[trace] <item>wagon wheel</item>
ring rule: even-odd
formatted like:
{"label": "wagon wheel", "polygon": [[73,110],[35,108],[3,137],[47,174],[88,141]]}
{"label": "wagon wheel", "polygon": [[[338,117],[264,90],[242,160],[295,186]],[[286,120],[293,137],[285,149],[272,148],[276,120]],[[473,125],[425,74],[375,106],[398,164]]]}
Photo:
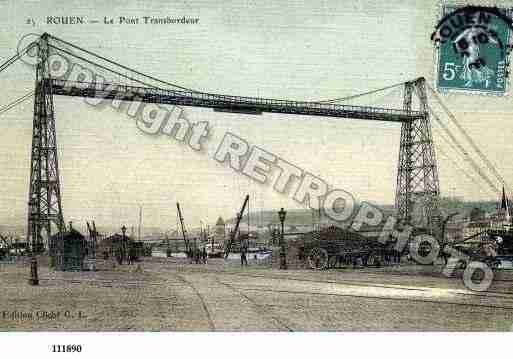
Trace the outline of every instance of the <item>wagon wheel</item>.
{"label": "wagon wheel", "polygon": [[336,268],[339,261],[339,260],[338,256],[332,256],[328,258],[328,268]]}
{"label": "wagon wheel", "polygon": [[325,249],[318,247],[316,247],[311,250],[309,254],[308,259],[310,266],[313,269],[321,270],[326,268],[328,263],[328,259],[329,259],[328,253]]}
{"label": "wagon wheel", "polygon": [[467,262],[464,260],[462,259],[457,262],[456,268],[465,270],[467,266]]}

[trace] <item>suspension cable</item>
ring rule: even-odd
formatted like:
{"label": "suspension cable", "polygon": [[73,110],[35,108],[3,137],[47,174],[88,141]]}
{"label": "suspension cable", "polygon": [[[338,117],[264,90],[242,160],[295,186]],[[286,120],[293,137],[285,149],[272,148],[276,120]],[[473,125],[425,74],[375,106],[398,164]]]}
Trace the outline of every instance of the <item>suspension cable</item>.
{"label": "suspension cable", "polygon": [[[94,56],[126,70],[158,82],[187,91],[196,93],[201,94],[205,94],[207,93],[183,87],[174,83],[162,80],[159,79],[123,65],[119,63],[106,58],[91,51],[85,49],[61,39],[50,35],[51,38],[55,40],[63,43],[69,46],[73,47],[90,55]],[[382,88],[370,91],[366,93],[358,94],[343,98],[319,101],[313,101],[315,102],[326,103],[343,101],[373,93],[386,90],[392,88],[399,86],[404,85],[404,81],[400,83],[396,84]]]}
{"label": "suspension cable", "polygon": [[316,101],[316,102],[323,103],[341,102],[368,95],[382,91],[383,91],[397,87],[405,84],[405,82],[401,82],[396,84],[377,89],[372,90],[364,93],[356,94],[349,96],[346,97],[327,100]]}
{"label": "suspension cable", "polygon": [[495,185],[485,173],[481,169],[477,163],[473,160],[465,149],[458,141],[452,133],[447,127],[434,112],[429,105],[428,110],[433,117],[436,121],[442,128],[457,147],[463,154],[466,160],[473,168],[496,193],[500,192]]}
{"label": "suspension cable", "polygon": [[0,72],[4,71],[6,69],[18,60],[33,47],[38,45],[37,44],[36,42],[32,42],[23,49],[0,65]]}
{"label": "suspension cable", "polygon": [[34,95],[35,91],[30,91],[30,92],[21,97],[6,105],[0,108],[0,116],[7,112],[18,105],[24,102],[30,98]]}
{"label": "suspension cable", "polygon": [[[143,73],[136,70],[123,65],[117,62],[108,59],[91,51],[87,50],[56,37],[48,35],[53,39],[91,55],[101,59],[114,65],[139,75],[158,82],[183,90],[198,93],[204,93],[202,92],[183,87],[173,83],[161,80],[152,76]],[[155,87],[154,85],[150,87]]]}
{"label": "suspension cable", "polygon": [[[57,41],[77,49],[102,60],[136,74],[161,83],[170,86],[183,90],[199,94],[205,94],[212,95],[209,93],[188,88],[166,81],[159,79],[123,65],[115,61],[113,61],[91,51],[85,49],[61,39],[50,35],[51,38]],[[311,102],[324,103],[340,102],[386,90],[396,87],[404,85],[405,81],[400,83],[369,91],[365,93],[352,95],[347,97],[327,100],[313,101]],[[144,84],[147,86],[149,85],[141,81],[120,73],[114,70],[105,68],[105,69],[125,78]],[[62,51],[95,65],[101,66],[64,50],[59,48]],[[155,87],[154,85],[149,87]]]}
{"label": "suspension cable", "polygon": [[19,59],[20,55],[21,54],[17,54],[13,56],[0,65],[0,72],[3,71]]}
{"label": "suspension cable", "polygon": [[67,54],[88,63],[94,66],[115,74],[126,79],[130,81],[133,81],[146,86],[150,88],[156,88],[156,87],[152,85],[137,79],[131,77],[99,64],[80,56],[72,53],[68,51],[54,46],[49,44],[48,46],[51,47],[56,50]]}
{"label": "suspension cable", "polygon": [[156,87],[150,84],[140,80],[134,78],[116,71],[116,70],[111,69],[80,56],[68,51],[54,46],[50,44],[48,44],[48,46],[58,51],[65,53],[70,56],[72,56],[76,58],[86,62],[92,65],[100,68],[109,72],[111,72],[115,74],[131,81],[133,81],[151,88],[156,88]]}
{"label": "suspension cable", "polygon": [[[163,89],[135,78],[122,73],[90,60],[78,55],[71,52],[55,46],[51,44],[47,45],[59,52],[62,52],[68,55],[88,63],[94,66],[115,74],[128,80],[136,82],[145,86],[149,88],[158,89]],[[237,96],[213,94],[205,92],[199,92],[194,90],[190,90],[186,89],[191,93],[200,94],[225,98],[232,98]],[[170,90],[173,91],[180,91],[178,90]]]}
{"label": "suspension cable", "polygon": [[507,183],[495,167],[479,148],[467,132],[461,125],[453,114],[442,101],[434,89],[428,84],[426,85],[433,94],[435,98],[454,124],[461,132],[465,138],[470,144],[487,167],[495,176],[502,184],[509,188]]}
{"label": "suspension cable", "polygon": [[[455,168],[462,173],[476,185],[480,190],[484,192],[485,191],[489,192],[489,194],[491,194],[496,195],[489,188],[485,187],[473,176],[468,172],[454,159],[439,145],[435,144],[435,146],[437,153],[439,153],[445,158],[450,161]],[[437,135],[442,138],[441,132]]]}
{"label": "suspension cable", "polygon": [[[73,53],[64,49],[48,43],[48,46],[58,51],[81,60],[95,66],[107,71],[115,74],[124,78],[128,80],[133,81],[148,87],[153,88],[158,88],[156,86],[127,75],[113,69],[97,63],[93,61],[79,55]],[[118,65],[122,67],[156,81],[182,89],[183,89],[192,93],[207,95],[217,96],[229,98],[234,96],[214,94],[206,92],[202,92],[185,88],[168,82],[162,81],[147,75],[138,72],[125,67],[126,66]],[[377,92],[382,91],[396,87],[405,84],[404,83],[397,84],[383,88],[371,91],[367,93],[350,96],[354,98]],[[105,60],[111,63],[118,64],[114,62],[106,59]],[[315,103],[324,103],[317,101],[309,101]],[[104,59],[102,56],[98,56],[99,58]],[[92,55],[97,56],[93,52]],[[89,51],[83,50],[84,51],[89,53]],[[75,47],[77,46],[71,45]]]}

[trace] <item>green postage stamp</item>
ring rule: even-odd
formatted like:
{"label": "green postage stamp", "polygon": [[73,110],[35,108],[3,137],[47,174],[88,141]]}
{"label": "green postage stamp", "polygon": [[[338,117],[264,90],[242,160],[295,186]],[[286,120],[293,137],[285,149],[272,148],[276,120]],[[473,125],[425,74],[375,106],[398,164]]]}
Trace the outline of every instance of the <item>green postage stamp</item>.
{"label": "green postage stamp", "polygon": [[511,49],[511,41],[513,28],[512,19],[513,9],[478,6],[466,6],[451,4],[442,4],[442,10],[441,17],[431,37],[436,46],[436,85],[439,91],[456,91],[481,94],[489,94],[502,96],[507,93],[509,69],[509,56]]}

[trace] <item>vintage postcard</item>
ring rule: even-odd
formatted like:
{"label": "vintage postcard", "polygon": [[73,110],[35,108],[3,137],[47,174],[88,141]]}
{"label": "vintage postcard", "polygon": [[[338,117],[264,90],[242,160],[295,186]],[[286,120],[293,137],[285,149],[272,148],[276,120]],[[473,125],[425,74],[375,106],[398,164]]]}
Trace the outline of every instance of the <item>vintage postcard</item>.
{"label": "vintage postcard", "polygon": [[[42,332],[172,332],[215,333],[309,332],[313,337],[324,332],[511,332],[513,328],[513,101],[511,90],[511,55],[513,44],[513,1],[373,1],[369,0],[271,1],[63,1],[4,0],[0,2],[0,278],[0,330],[5,336],[23,331],[29,338]],[[82,340],[46,341],[48,353],[80,354],[87,348]],[[246,342],[256,351],[271,350],[263,340]]]}

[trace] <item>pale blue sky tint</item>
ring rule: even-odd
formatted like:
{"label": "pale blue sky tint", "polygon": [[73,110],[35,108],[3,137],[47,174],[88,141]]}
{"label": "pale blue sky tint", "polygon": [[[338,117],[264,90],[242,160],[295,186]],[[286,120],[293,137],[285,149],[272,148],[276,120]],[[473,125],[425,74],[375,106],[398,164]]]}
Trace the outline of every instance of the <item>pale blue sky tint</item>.
{"label": "pale blue sky tint", "polygon": [[[307,100],[338,98],[422,76],[432,85],[434,75],[433,46],[429,39],[440,10],[438,1],[331,1],[142,1],[120,2],[87,1],[0,1],[0,56],[3,60],[14,53],[18,41],[25,33],[45,31],[152,75],[187,87],[216,93]],[[291,195],[276,194],[271,185],[260,185],[214,160],[213,155],[225,133],[229,131],[325,180],[333,186],[349,191],[358,199],[390,204],[394,201],[400,128],[399,124],[355,120],[271,114],[256,116],[216,113],[208,109],[184,108],[187,116],[192,122],[209,121],[213,135],[205,141],[206,153],[199,153],[165,136],[150,136],[141,132],[132,120],[112,109],[92,109],[79,98],[58,97],[55,101],[64,215],[66,219],[81,222],[94,218],[98,224],[115,225],[137,222],[139,204],[144,207],[145,225],[176,227],[176,201],[181,202],[187,222],[197,226],[200,221],[213,224],[219,215],[230,218],[237,211],[246,193],[252,193],[252,208],[298,208]],[[28,102],[0,118],[0,222],[25,222],[31,137],[32,103]],[[453,94],[442,98],[506,179],[513,176],[512,154],[513,102],[511,95],[504,98]],[[103,21],[103,17],[188,17],[201,19],[197,25],[44,25],[45,17],[75,15]],[[442,195],[461,195],[467,199],[485,199],[493,197],[460,173],[452,163],[438,154]],[[1,74],[2,106],[34,88],[33,70],[20,64]],[[351,103],[401,108],[402,91],[398,89]],[[435,139],[448,153],[451,149],[437,138],[438,131],[434,129]],[[36,27],[26,24],[27,17],[37,21]],[[461,157],[454,155],[454,159],[461,164]]]}

